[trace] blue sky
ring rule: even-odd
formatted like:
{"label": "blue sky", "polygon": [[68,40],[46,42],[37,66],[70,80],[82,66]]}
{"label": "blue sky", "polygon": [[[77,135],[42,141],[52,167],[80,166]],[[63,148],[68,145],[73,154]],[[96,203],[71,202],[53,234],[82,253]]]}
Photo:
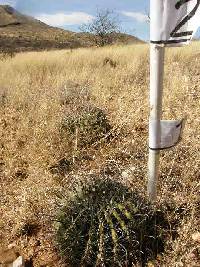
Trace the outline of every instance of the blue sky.
{"label": "blue sky", "polygon": [[148,13],[149,5],[149,0],[100,0],[102,1],[94,0],[7,0],[9,1],[0,0],[0,4],[8,4],[12,6],[22,13],[35,17],[51,25],[75,31],[79,31],[80,25],[87,22],[92,20],[95,15],[97,8],[100,9],[108,8],[118,14],[121,25],[122,30],[126,32],[134,35],[144,40],[149,40],[149,26],[146,15]]}

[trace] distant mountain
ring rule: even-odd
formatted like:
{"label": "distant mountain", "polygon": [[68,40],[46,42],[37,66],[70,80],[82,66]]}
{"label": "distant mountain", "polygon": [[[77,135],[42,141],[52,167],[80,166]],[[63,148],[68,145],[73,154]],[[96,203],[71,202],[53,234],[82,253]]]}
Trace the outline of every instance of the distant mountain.
{"label": "distant mountain", "polygon": [[39,26],[43,25],[44,27],[44,23],[42,23],[29,16],[23,15],[17,11],[12,7],[8,5],[0,5],[0,27],[4,27],[16,25],[25,24],[31,24],[36,26],[41,25]]}
{"label": "distant mountain", "polygon": [[[6,50],[23,51],[41,50],[50,49],[60,49],[69,48],[84,47],[88,47],[93,45],[91,34],[85,33],[76,33],[71,31],[65,30],[58,28],[52,27],[32,17],[24,15],[20,13],[9,5],[0,5],[0,51]],[[130,43],[143,42],[136,37],[129,35],[120,33],[116,33],[114,39],[116,43]]]}

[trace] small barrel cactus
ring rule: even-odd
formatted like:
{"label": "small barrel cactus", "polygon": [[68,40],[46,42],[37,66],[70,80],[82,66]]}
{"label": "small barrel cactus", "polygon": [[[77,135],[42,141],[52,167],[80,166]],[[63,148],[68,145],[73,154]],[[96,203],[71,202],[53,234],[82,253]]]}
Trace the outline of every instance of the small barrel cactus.
{"label": "small barrel cactus", "polygon": [[128,189],[120,183],[107,179],[98,179],[82,187],[66,205],[59,214],[57,220],[59,222],[57,226],[56,241],[61,254],[66,261],[70,266],[77,267],[82,266],[86,267],[105,266],[132,266],[139,262],[143,267],[147,261],[156,257],[157,253],[163,250],[163,231],[156,222],[156,213],[151,205],[143,199],[137,194]]}
{"label": "small barrel cactus", "polygon": [[98,108],[89,106],[80,111],[80,114],[76,114],[75,116],[71,116],[67,117],[63,120],[61,130],[65,132],[65,130],[69,134],[75,134],[76,130],[78,134],[77,139],[78,137],[78,143],[79,147],[84,147],[95,143],[101,140],[101,138],[106,138],[106,136],[112,128],[104,111]]}

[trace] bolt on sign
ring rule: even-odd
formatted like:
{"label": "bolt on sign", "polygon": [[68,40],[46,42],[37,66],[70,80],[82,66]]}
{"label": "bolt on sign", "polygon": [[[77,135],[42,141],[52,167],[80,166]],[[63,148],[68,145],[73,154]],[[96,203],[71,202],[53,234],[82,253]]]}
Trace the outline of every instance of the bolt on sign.
{"label": "bolt on sign", "polygon": [[200,0],[150,0],[150,42],[151,46],[150,53],[150,109],[149,132],[149,157],[148,180],[148,193],[151,200],[156,200],[157,192],[157,184],[159,173],[159,164],[160,150],[172,148],[180,141],[185,122],[185,120],[162,120],[162,108],[163,86],[164,62],[164,54],[166,46],[174,47],[175,46],[180,46],[190,43],[200,25]]}

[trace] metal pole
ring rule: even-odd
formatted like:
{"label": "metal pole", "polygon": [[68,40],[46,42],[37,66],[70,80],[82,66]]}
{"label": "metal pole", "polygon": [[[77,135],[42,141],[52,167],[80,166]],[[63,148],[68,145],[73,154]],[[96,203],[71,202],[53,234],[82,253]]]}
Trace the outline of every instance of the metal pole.
{"label": "metal pole", "polygon": [[[165,50],[164,46],[154,45],[156,44],[151,44],[150,47],[150,121],[154,121],[154,128],[155,126],[153,137],[150,131],[149,141],[151,139],[155,144],[159,144],[161,139],[161,127],[160,122],[162,115],[162,105],[163,85],[164,63],[164,54]],[[159,168],[160,150],[154,150],[150,148],[149,151],[148,175],[148,194],[151,201],[155,201],[157,197],[157,184],[159,173]]]}

